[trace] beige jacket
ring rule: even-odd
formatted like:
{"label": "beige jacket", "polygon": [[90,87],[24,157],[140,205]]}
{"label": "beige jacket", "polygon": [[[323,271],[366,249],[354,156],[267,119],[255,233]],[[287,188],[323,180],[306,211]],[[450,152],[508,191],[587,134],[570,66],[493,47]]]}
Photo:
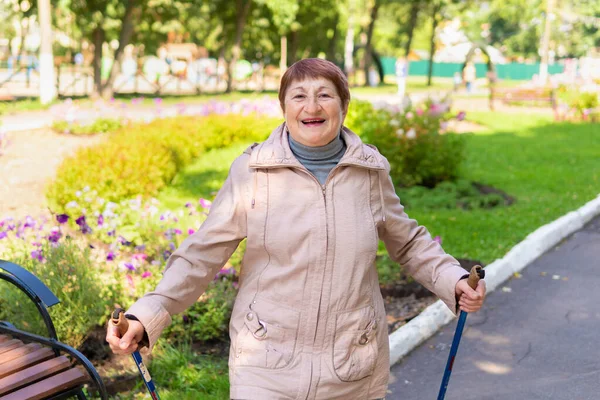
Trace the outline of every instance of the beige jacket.
{"label": "beige jacket", "polygon": [[375,399],[385,397],[389,373],[389,348],[386,317],[375,265],[378,240],[383,239],[392,259],[399,263],[418,281],[442,299],[452,311],[456,310],[455,285],[465,272],[455,259],[445,253],[424,228],[405,214],[390,179],[388,161],[374,148],[362,143],[358,136],[345,128],[341,135],[348,149],[323,186],[291,153],[284,124],[274,130],[266,141],[250,148],[234,161],[227,179],[212,205],[209,215],[198,231],[185,240],[169,260],[163,278],[155,290],[137,301],[128,312],[138,317],[147,331],[151,347],[171,320],[171,315],[181,312],[194,303],[243,239],[247,237],[247,248],[243,259],[239,290],[230,322],[230,394],[232,399]]}

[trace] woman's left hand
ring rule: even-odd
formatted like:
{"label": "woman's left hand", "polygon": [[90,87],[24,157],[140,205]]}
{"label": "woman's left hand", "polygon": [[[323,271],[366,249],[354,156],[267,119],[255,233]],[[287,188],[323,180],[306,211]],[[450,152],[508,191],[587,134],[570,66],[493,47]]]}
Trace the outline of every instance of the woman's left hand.
{"label": "woman's left hand", "polygon": [[476,312],[482,307],[486,293],[486,287],[484,279],[479,280],[476,290],[473,290],[468,284],[466,279],[460,279],[456,285],[455,290],[459,307],[462,311],[471,312]]}

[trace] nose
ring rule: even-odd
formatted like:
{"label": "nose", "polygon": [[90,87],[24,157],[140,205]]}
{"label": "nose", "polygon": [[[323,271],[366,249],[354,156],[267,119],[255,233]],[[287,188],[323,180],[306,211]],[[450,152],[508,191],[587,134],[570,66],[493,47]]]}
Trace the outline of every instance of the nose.
{"label": "nose", "polygon": [[310,96],[307,98],[307,102],[305,106],[306,111],[310,113],[313,113],[318,111],[320,107],[320,104],[318,100],[317,96]]}

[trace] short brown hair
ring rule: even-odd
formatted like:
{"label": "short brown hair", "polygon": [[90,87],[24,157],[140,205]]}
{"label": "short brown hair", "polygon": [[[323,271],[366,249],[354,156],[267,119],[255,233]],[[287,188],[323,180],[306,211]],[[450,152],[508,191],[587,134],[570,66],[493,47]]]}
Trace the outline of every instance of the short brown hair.
{"label": "short brown hair", "polygon": [[314,58],[306,58],[295,63],[286,71],[282,77],[278,96],[282,110],[285,111],[285,94],[289,86],[294,82],[303,80],[307,78],[312,79],[324,78],[333,83],[341,100],[342,108],[346,113],[350,99],[350,95],[347,78],[340,68],[333,63],[324,59]]}

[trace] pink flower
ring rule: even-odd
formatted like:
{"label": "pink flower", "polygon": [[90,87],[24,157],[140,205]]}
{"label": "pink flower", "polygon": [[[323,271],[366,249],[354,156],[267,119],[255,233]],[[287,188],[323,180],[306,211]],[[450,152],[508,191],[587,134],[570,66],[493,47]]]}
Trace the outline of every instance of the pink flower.
{"label": "pink flower", "polygon": [[457,114],[456,118],[458,121],[462,121],[464,120],[466,116],[466,112],[464,111],[462,111]]}
{"label": "pink flower", "polygon": [[195,230],[193,229],[188,229],[188,235],[191,235],[195,233]]}
{"label": "pink flower", "polygon": [[439,236],[435,236],[433,239],[433,240],[441,245],[442,243],[442,238],[438,235]]}
{"label": "pink flower", "polygon": [[133,288],[135,287],[135,284],[131,275],[126,275],[126,278],[129,285]]}
{"label": "pink flower", "polygon": [[200,206],[204,208],[210,208],[212,204],[211,202],[205,199],[201,198],[199,201]]}
{"label": "pink flower", "polygon": [[416,112],[418,116],[422,116],[424,112],[422,109],[417,109]]}
{"label": "pink flower", "polygon": [[143,253],[134,253],[132,256],[132,258],[136,260],[140,260],[145,261],[147,259],[147,255]]}
{"label": "pink flower", "polygon": [[142,274],[142,278],[147,278],[151,276],[152,275],[151,272],[147,271],[146,271]]}

